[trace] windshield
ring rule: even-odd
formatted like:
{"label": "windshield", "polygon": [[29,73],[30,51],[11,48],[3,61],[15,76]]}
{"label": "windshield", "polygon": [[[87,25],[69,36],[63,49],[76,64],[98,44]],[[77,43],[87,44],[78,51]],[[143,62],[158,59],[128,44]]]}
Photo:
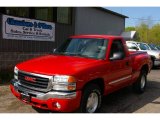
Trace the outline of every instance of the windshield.
{"label": "windshield", "polygon": [[100,39],[88,38],[90,39],[82,38],[75,38],[73,39],[69,39],[64,42],[60,47],[55,50],[54,54],[60,54],[64,55],[75,56],[91,58],[101,59],[105,58],[106,50],[108,42],[108,40]]}
{"label": "windshield", "polygon": [[142,43],[138,43],[138,47],[139,46],[141,50],[149,50],[149,47],[146,45]]}
{"label": "windshield", "polygon": [[153,44],[148,44],[152,51],[153,50],[157,50],[156,46]]}

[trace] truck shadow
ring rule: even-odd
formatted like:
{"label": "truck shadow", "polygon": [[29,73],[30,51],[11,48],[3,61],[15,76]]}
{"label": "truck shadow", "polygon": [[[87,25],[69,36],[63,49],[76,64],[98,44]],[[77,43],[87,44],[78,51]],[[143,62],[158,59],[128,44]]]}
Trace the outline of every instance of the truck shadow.
{"label": "truck shadow", "polygon": [[148,81],[147,87],[145,92],[142,94],[137,94],[133,92],[132,87],[128,87],[116,92],[104,97],[103,99],[102,106],[99,112],[100,113],[131,113],[135,112],[140,109],[144,106],[150,103],[153,104],[159,104],[160,106],[160,102],[155,101],[156,99],[160,97],[160,83],[155,81]]}
{"label": "truck shadow", "polygon": [[[111,94],[107,95],[108,96],[103,97],[102,106],[99,112],[100,113],[131,113],[135,112],[140,109],[144,106],[150,103],[160,105],[160,102],[155,101],[156,99],[160,97],[160,82],[152,81],[148,81],[147,87],[145,92],[142,94],[138,94],[134,93],[131,86],[125,88]],[[37,109],[39,110],[34,109],[38,112],[41,113],[57,113],[57,112],[41,110]]]}
{"label": "truck shadow", "polygon": [[13,80],[14,75],[13,71],[9,70],[3,70],[5,71],[0,71],[0,86],[7,85],[9,85],[11,80],[12,78]]}
{"label": "truck shadow", "polygon": [[160,70],[160,67],[155,67],[153,68],[151,69],[153,70]]}

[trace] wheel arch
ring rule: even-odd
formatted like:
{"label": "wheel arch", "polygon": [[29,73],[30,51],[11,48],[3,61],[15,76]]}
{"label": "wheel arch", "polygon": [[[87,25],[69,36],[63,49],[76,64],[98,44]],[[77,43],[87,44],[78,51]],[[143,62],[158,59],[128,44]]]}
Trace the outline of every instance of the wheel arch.
{"label": "wheel arch", "polygon": [[145,70],[148,75],[149,72],[149,66],[146,64],[145,64],[141,67],[141,71]]}
{"label": "wheel arch", "polygon": [[86,83],[82,89],[84,92],[84,90],[87,86],[91,84],[95,84],[99,86],[103,95],[105,89],[105,85],[104,80],[103,78],[97,78],[92,80],[91,80]]}

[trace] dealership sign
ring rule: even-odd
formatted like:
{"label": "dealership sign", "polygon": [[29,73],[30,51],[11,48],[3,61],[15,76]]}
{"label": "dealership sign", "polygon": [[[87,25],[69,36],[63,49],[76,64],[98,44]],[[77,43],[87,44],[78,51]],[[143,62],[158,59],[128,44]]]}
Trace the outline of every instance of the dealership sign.
{"label": "dealership sign", "polygon": [[6,15],[3,15],[3,38],[6,39],[11,39],[28,40],[45,41],[54,41],[55,39],[55,25],[54,23],[38,20],[24,18],[14,17]]}

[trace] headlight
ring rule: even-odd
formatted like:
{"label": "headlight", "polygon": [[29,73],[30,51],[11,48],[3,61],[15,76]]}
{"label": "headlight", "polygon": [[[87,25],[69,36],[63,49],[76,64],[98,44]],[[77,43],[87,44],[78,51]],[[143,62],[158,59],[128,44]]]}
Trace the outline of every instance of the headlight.
{"label": "headlight", "polygon": [[18,79],[18,68],[16,66],[14,69],[14,79]]}
{"label": "headlight", "polygon": [[71,91],[76,90],[76,79],[74,77],[65,75],[55,75],[53,81],[53,90],[67,91]]}

